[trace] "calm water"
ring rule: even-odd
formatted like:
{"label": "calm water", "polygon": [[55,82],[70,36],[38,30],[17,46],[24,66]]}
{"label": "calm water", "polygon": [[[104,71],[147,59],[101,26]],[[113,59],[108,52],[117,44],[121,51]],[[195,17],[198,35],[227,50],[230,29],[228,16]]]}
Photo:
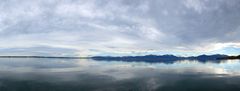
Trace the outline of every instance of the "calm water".
{"label": "calm water", "polygon": [[27,59],[2,58],[0,61],[0,91],[240,91],[240,60],[227,60],[219,62],[203,62],[185,60],[181,61],[177,61],[173,63],[156,63],[134,62],[108,61],[98,61],[87,59],[41,59],[25,58]]}

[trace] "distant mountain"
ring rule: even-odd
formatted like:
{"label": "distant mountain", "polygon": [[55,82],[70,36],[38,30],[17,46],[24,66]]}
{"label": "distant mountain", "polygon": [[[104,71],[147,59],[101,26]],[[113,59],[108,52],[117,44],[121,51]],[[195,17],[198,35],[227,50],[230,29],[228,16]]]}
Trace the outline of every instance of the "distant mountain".
{"label": "distant mountain", "polygon": [[98,56],[92,57],[92,59],[97,60],[102,60],[109,61],[113,60],[118,61],[129,61],[127,62],[137,61],[152,62],[167,62],[171,63],[177,60],[185,59],[183,57],[179,57],[172,55],[147,55],[145,56],[127,56],[119,57],[103,56]]}
{"label": "distant mountain", "polygon": [[207,61],[212,60],[212,61],[216,60],[220,60],[218,59],[221,58],[228,57],[228,55],[216,54],[214,55],[201,55],[194,57],[186,57],[186,59],[189,59],[203,61]]}
{"label": "distant mountain", "polygon": [[196,56],[186,57],[182,57],[171,55],[154,55],[138,56],[127,56],[119,57],[103,56],[98,56],[92,57],[92,59],[97,60],[112,61],[112,60],[119,61],[129,61],[129,62],[133,61],[137,61],[152,62],[157,62],[172,63],[178,60],[197,60],[202,62],[211,61],[209,60],[213,61],[217,61],[220,58],[224,58],[229,56],[226,55],[217,54],[213,55],[202,55]]}

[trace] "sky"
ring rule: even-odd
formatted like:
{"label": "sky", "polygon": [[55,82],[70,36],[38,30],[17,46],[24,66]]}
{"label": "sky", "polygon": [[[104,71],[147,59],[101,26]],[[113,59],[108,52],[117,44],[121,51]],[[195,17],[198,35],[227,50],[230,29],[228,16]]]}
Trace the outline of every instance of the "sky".
{"label": "sky", "polygon": [[0,0],[0,55],[28,55],[51,56],[104,56],[108,55],[113,56],[138,55],[143,55],[154,54],[158,55],[167,54],[172,54],[182,56],[187,56],[205,54],[221,54],[236,55],[240,54],[240,2],[239,0]]}

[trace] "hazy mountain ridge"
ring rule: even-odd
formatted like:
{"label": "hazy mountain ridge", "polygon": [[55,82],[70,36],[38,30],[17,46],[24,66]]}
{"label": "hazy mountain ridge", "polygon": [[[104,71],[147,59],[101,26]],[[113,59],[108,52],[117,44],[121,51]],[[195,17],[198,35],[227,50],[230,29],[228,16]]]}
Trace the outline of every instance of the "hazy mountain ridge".
{"label": "hazy mountain ridge", "polygon": [[123,61],[142,61],[147,62],[145,61],[150,62],[173,62],[179,60],[199,60],[197,61],[205,62],[210,60],[215,61],[225,58],[229,57],[228,55],[216,54],[212,55],[202,55],[196,56],[184,57],[172,55],[153,55],[137,56],[125,56],[119,57],[103,56],[98,56],[92,57],[92,59],[97,60],[107,60],[112,61],[110,60]]}

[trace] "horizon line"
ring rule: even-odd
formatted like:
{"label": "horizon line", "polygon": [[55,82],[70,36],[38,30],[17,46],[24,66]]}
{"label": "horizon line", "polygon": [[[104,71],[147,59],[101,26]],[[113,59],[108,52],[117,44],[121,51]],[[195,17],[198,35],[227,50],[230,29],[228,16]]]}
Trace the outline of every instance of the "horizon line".
{"label": "horizon line", "polygon": [[[0,58],[12,58],[10,57],[17,58],[71,58],[80,59],[96,57],[127,57],[132,55],[120,56],[112,56],[108,55],[100,56],[101,55],[97,56],[98,55],[94,56],[43,56],[29,55],[16,55],[18,56],[14,55],[0,55]],[[172,54],[167,54],[159,55],[149,54],[149,55],[137,55],[134,57],[139,56],[149,56],[150,55],[157,56],[171,55],[179,57],[185,57],[183,56],[179,56]],[[208,56],[215,55],[222,55],[231,56],[233,55],[221,54],[201,54],[196,56],[206,55]],[[197,57],[195,56],[185,56],[188,57]],[[235,55],[233,56],[237,56],[239,55]]]}

